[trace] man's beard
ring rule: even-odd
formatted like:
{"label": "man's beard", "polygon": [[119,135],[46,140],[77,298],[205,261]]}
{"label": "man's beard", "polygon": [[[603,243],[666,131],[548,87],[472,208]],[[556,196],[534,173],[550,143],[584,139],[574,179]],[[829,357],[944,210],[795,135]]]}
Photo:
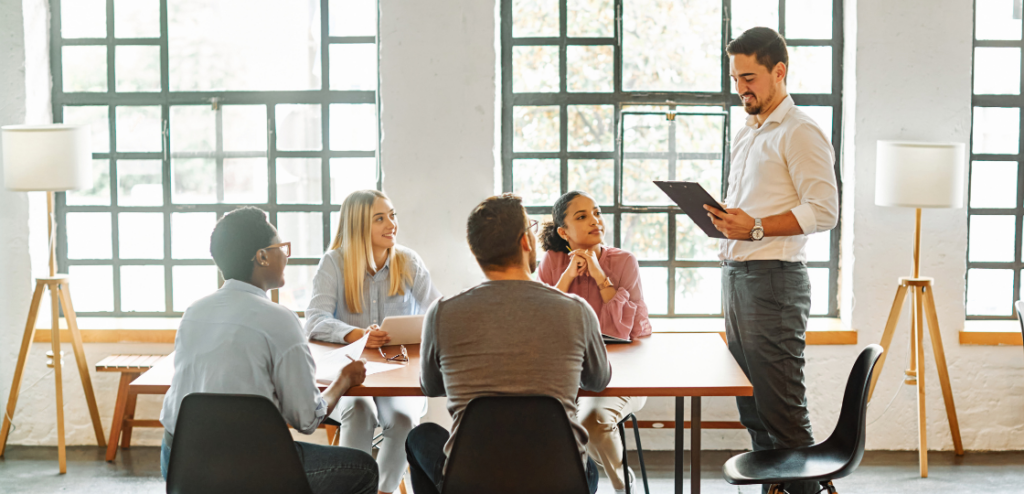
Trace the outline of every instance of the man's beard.
{"label": "man's beard", "polygon": [[756,107],[754,103],[748,104],[744,101],[744,110],[750,115],[756,115],[760,114],[765,110],[765,106],[774,100],[777,92],[774,86],[772,86],[769,91],[768,96],[764,101],[755,96]]}

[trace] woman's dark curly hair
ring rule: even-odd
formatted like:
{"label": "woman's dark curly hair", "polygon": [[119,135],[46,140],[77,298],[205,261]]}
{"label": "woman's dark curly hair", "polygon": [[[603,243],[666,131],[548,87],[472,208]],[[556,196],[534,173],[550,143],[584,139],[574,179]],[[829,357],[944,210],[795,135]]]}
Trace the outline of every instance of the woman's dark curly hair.
{"label": "woman's dark curly hair", "polygon": [[565,221],[568,207],[571,201],[580,195],[592,198],[590,195],[583,191],[575,190],[563,194],[555,203],[552,209],[552,222],[544,222],[540,237],[542,247],[547,251],[567,252],[571,249],[567,241],[559,235],[557,229],[565,227]]}

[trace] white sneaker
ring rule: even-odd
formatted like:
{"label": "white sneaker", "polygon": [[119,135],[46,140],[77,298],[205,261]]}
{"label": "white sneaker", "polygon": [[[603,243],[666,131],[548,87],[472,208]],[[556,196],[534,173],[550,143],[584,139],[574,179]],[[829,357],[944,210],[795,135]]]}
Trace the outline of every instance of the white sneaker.
{"label": "white sneaker", "polygon": [[[635,476],[632,468],[627,468],[628,472],[628,480],[630,488],[630,492],[634,494],[638,494],[635,485]],[[614,494],[625,494],[626,490],[624,489],[614,489]]]}

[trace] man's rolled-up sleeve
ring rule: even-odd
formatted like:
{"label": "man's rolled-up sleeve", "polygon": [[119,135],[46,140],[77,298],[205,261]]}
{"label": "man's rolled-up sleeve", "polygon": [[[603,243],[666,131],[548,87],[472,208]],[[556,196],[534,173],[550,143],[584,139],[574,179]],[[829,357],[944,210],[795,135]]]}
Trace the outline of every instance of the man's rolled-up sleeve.
{"label": "man's rolled-up sleeve", "polygon": [[805,235],[831,230],[837,225],[839,216],[839,199],[837,182],[834,169],[835,157],[833,148],[821,130],[811,125],[798,125],[789,137],[785,154],[788,169],[801,204],[791,210]]}

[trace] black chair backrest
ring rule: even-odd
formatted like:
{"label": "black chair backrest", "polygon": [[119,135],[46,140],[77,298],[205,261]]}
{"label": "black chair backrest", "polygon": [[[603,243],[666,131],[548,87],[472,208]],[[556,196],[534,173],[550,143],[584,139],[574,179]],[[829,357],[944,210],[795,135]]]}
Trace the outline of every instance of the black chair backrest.
{"label": "black chair backrest", "polygon": [[1021,328],[1022,333],[1022,337],[1024,337],[1024,315],[1022,315],[1022,300],[1019,300],[1014,303],[1015,311],[1017,315]]}
{"label": "black chair backrest", "polygon": [[875,343],[865,347],[858,357],[851,371],[845,390],[839,418],[832,435],[820,445],[836,457],[845,461],[845,465],[833,478],[842,478],[853,472],[859,465],[864,453],[866,432],[866,413],[871,380],[875,364],[883,352],[883,348]]}
{"label": "black chair backrest", "polygon": [[258,493],[312,493],[288,428],[279,411],[271,401],[263,396],[198,393],[192,393],[183,399],[177,418],[168,470],[167,493],[214,493],[235,492]]}
{"label": "black chair backrest", "polygon": [[486,492],[490,494],[534,493],[543,494],[588,494],[589,490],[577,443],[564,407],[557,399],[547,396],[505,396],[477,398],[471,401],[464,412],[447,465],[443,486],[443,494],[465,494]]}

